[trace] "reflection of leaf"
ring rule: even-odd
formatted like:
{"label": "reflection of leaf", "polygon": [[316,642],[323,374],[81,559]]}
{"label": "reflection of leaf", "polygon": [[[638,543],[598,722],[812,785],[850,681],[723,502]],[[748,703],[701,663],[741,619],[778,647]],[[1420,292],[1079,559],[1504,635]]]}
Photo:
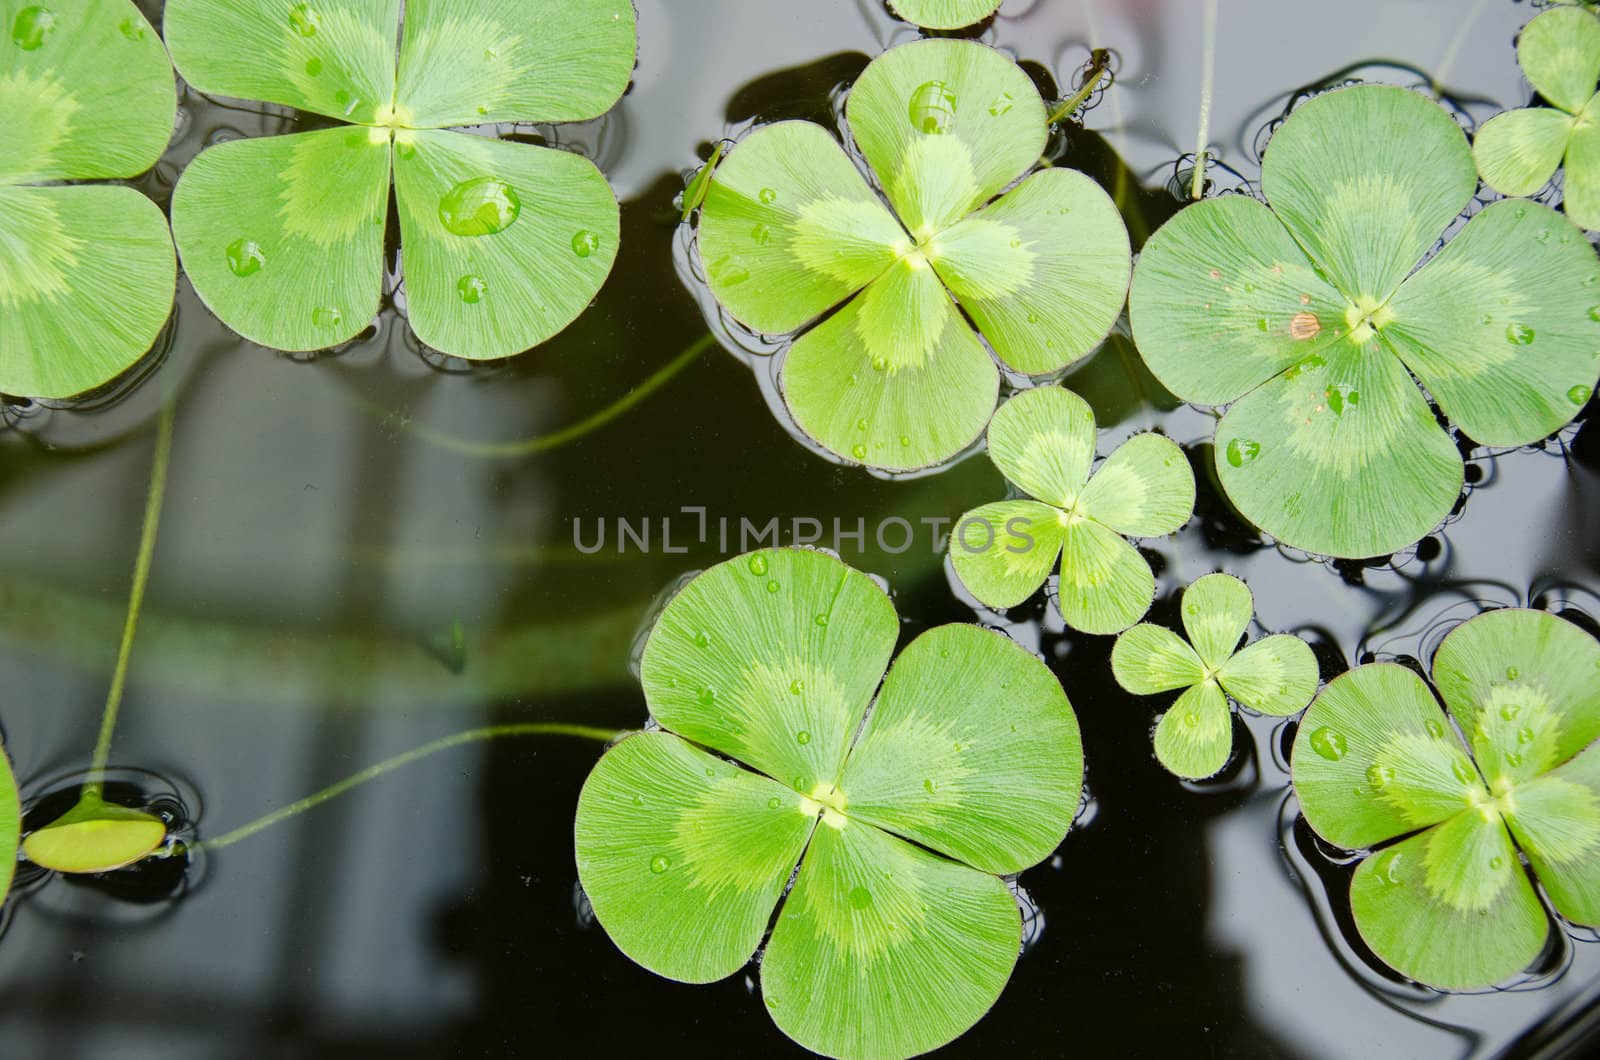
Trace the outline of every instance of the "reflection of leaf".
{"label": "reflection of leaf", "polygon": [[996,412],[988,434],[990,458],[1010,482],[1039,500],[992,504],[964,514],[950,540],[950,555],[956,572],[972,595],[991,607],[1014,607],[1037,591],[1060,555],[1059,607],[1068,625],[1089,633],[1116,633],[1135,623],[1149,608],[1155,583],[1147,561],[1121,535],[1152,537],[1173,533],[1191,517],[1196,493],[1192,470],[1178,445],[1155,433],[1137,434],[1112,453],[1091,476],[1096,436],[1094,414],[1082,397],[1059,387],[1044,387],[1018,394]]}
{"label": "reflection of leaf", "polygon": [[730,560],[697,576],[668,603],[647,639],[639,673],[653,716],[666,730],[632,735],[605,754],[582,789],[575,823],[578,869],[598,919],[626,955],[661,975],[701,983],[733,974],[755,951],[798,861],[793,888],[782,901],[762,965],[763,995],[777,1025],[800,1044],[828,1055],[908,1056],[938,1047],[960,1035],[991,1006],[1008,980],[1020,942],[1020,917],[1000,875],[1018,872],[1049,856],[1070,825],[1081,784],[1082,756],[1076,718],[1057,680],[1039,660],[997,633],[960,624],[932,629],[910,644],[883,678],[900,629],[892,604],[871,580],[822,552],[774,548]]}
{"label": "reflection of leaf", "polygon": [[60,399],[102,386],[127,369],[150,349],[170,313],[176,270],[170,234],[160,209],[130,188],[105,186],[31,187],[35,183],[133,177],[155,164],[170,137],[176,105],[172,71],[157,34],[128,0],[60,0],[46,8],[8,0],[0,3],[0,21],[11,33],[0,69],[0,283],[0,393]]}
{"label": "reflection of leaf", "polygon": [[1463,461],[1410,376],[1418,377],[1449,418],[1478,443],[1509,446],[1536,442],[1570,421],[1589,399],[1600,369],[1591,353],[1600,337],[1599,261],[1579,231],[1548,207],[1526,202],[1497,203],[1479,212],[1440,253],[1416,268],[1475,192],[1476,178],[1466,138],[1446,111],[1419,95],[1390,86],[1362,86],[1328,92],[1297,109],[1272,138],[1262,169],[1266,203],[1232,195],[1184,208],[1146,244],[1132,287],[1130,310],[1134,336],[1150,369],[1177,397],[1200,404],[1232,404],[1218,427],[1214,450],[1218,480],[1243,517],[1288,545],[1348,559],[1389,554],[1418,540],[1442,520],[1460,495]]}
{"label": "reflection of leaf", "polygon": [[382,248],[391,170],[400,208],[408,311],[418,337],[441,352],[472,359],[504,357],[538,345],[564,328],[586,308],[612,269],[620,229],[618,203],[601,173],[587,160],[571,153],[437,131],[453,126],[515,121],[572,121],[597,117],[617,102],[631,75],[636,43],[633,6],[624,0],[495,0],[461,9],[438,0],[414,0],[406,5],[398,60],[399,0],[339,0],[281,10],[233,0],[174,0],[166,11],[167,38],[184,76],[205,92],[277,102],[354,124],[296,136],[231,143],[206,150],[186,171],[173,197],[174,234],[197,293],[224,322],[250,340],[284,350],[320,349],[345,342],[368,325],[378,306],[383,275]]}
{"label": "reflection of leaf", "polygon": [[920,27],[937,30],[952,30],[974,25],[993,15],[1000,5],[1000,0],[889,0],[889,6],[896,15]]}
{"label": "reflection of leaf", "polygon": [[1163,627],[1143,622],[1120,635],[1112,651],[1113,674],[1124,690],[1143,695],[1180,689],[1185,691],[1161,719],[1155,734],[1156,756],[1171,773],[1190,779],[1202,779],[1221,771],[1232,750],[1232,727],[1226,701],[1230,697],[1253,712],[1286,717],[1303,709],[1317,689],[1318,671],[1312,649],[1300,638],[1279,633],[1238,647],[1254,614],[1253,596],[1242,580],[1220,573],[1203,576],[1185,589],[1180,610],[1188,643]]}
{"label": "reflection of leaf", "polygon": [[1085,175],[1063,168],[1029,174],[1041,157],[1046,131],[1043,99],[1021,67],[991,48],[969,41],[935,39],[896,47],[873,61],[855,82],[846,107],[850,132],[880,197],[830,132],[811,122],[781,122],[758,128],[727,154],[711,180],[700,215],[698,240],[711,292],[732,317],[763,334],[798,334],[780,377],[783,395],[798,425],[829,451],[858,463],[895,471],[933,466],[959,453],[980,435],[997,399],[999,372],[979,336],[1008,367],[1029,374],[1051,373],[1087,355],[1105,339],[1125,300],[1130,254],[1126,230],[1111,199]]}
{"label": "reflection of leaf", "polygon": [[1433,659],[1433,681],[1468,743],[1462,744],[1428,686],[1409,669],[1386,663],[1364,665],[1332,681],[1308,709],[1296,737],[1291,764],[1295,789],[1307,821],[1325,840],[1348,849],[1377,848],[1357,869],[1351,891],[1352,912],[1362,937],[1381,960],[1413,979],[1450,990],[1477,987],[1505,980],[1530,964],[1544,946],[1549,920],[1521,865],[1522,852],[1557,913],[1581,925],[1600,925],[1600,645],[1588,633],[1546,612],[1509,609],[1485,613],[1450,632]]}

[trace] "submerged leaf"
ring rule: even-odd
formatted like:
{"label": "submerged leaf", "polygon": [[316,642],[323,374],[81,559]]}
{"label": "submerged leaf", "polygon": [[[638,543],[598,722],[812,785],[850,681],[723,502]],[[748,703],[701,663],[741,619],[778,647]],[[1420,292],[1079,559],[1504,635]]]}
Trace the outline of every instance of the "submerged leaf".
{"label": "submerged leaf", "polygon": [[86,791],[75,806],[60,818],[30,833],[23,839],[22,848],[28,860],[46,869],[69,874],[92,874],[112,871],[134,864],[155,852],[166,839],[166,824],[159,818],[141,811],[105,802],[98,794]]}

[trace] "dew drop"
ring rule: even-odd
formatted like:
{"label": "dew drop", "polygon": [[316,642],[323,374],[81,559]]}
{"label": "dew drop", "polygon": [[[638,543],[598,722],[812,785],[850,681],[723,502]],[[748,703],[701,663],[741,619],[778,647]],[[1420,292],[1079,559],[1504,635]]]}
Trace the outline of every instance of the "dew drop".
{"label": "dew drop", "polygon": [[1521,673],[1517,667],[1512,666],[1507,668],[1506,673],[1506,677],[1508,681],[1516,681]]}
{"label": "dew drop", "polygon": [[702,648],[709,648],[712,642],[712,636],[706,631],[702,630],[697,632],[694,638],[696,645]]}
{"label": "dew drop", "polygon": [[1513,752],[1506,755],[1506,763],[1513,768],[1518,768],[1522,766],[1523,762],[1523,755]]}
{"label": "dew drop", "polygon": [[[1588,316],[1593,321],[1600,322],[1600,305],[1594,305],[1588,311]],[[1593,282],[1592,278],[1585,283]]]}
{"label": "dew drop", "polygon": [[126,39],[136,42],[145,39],[146,33],[145,26],[142,20],[130,17],[122,20],[119,26],[119,30]]}
{"label": "dew drop", "polygon": [[634,794],[632,801],[635,806],[642,806],[645,804],[645,800],[643,796],[639,794]]}
{"label": "dew drop", "polygon": [[1516,704],[1505,704],[1500,707],[1499,713],[1501,717],[1507,721],[1514,720],[1518,715],[1520,711],[1520,705]]}
{"label": "dew drop", "polygon": [[1258,329],[1262,332],[1266,332],[1270,330],[1270,325],[1268,319],[1264,317],[1258,318],[1257,325]]}
{"label": "dew drop", "polygon": [[1463,784],[1470,785],[1477,779],[1470,764],[1459,758],[1452,763],[1452,771],[1457,780]]}
{"label": "dew drop", "polygon": [[1394,771],[1391,767],[1379,763],[1375,763],[1368,768],[1366,775],[1369,783],[1374,790],[1382,790],[1393,780]]}
{"label": "dew drop", "polygon": [[487,291],[488,285],[481,277],[471,274],[460,277],[457,286],[458,295],[465,304],[477,304],[481,302]]}
{"label": "dew drop", "polygon": [[771,205],[775,202],[778,196],[774,188],[766,187],[761,189],[758,195],[759,200],[762,204]]}
{"label": "dew drop", "polygon": [[321,328],[333,328],[339,326],[342,322],[342,313],[335,307],[319,307],[312,312],[312,321],[315,326]]}
{"label": "dew drop", "polygon": [[757,576],[764,576],[770,567],[766,556],[758,553],[749,557],[747,565],[751,573]]}
{"label": "dew drop", "polygon": [[857,444],[852,447],[851,453],[854,458],[859,461],[864,461],[868,455],[868,450],[866,445],[862,444]]}
{"label": "dew drop", "polygon": [[651,872],[658,875],[664,873],[670,867],[671,861],[665,854],[659,854],[650,859],[649,866]]}
{"label": "dew drop", "polygon": [[881,373],[887,371],[888,367],[888,361],[886,357],[876,357],[872,362],[872,368],[876,371]]}
{"label": "dew drop", "polygon": [[764,246],[771,242],[771,231],[769,226],[764,223],[757,223],[751,231],[751,240],[760,246]]}
{"label": "dew drop", "polygon": [[863,910],[871,906],[873,901],[871,893],[866,887],[857,885],[849,893],[849,900],[852,907],[858,910]]}
{"label": "dew drop", "polygon": [[1535,340],[1535,332],[1533,328],[1517,323],[1512,323],[1506,330],[1507,341],[1516,345],[1529,345]]}
{"label": "dew drop", "polygon": [[457,236],[476,237],[498,233],[513,225],[520,214],[521,204],[517,191],[504,181],[492,177],[478,177],[459,183],[442,197],[439,204],[439,218],[446,230]]}
{"label": "dew drop", "polygon": [[1033,324],[1039,323],[1040,319],[1040,315],[1035,311],[1030,311],[1027,316],[1028,323]]}
{"label": "dew drop", "polygon": [[869,422],[865,417],[857,420],[856,425],[856,430],[864,432],[868,431],[870,426]]}
{"label": "dew drop", "polygon": [[774,796],[769,799],[767,804],[769,809],[777,809],[781,807],[782,801],[779,797]]}
{"label": "dew drop", "polygon": [[598,234],[589,230],[580,230],[574,234],[571,243],[572,249],[577,256],[584,258],[590,257],[600,248],[601,240]]}
{"label": "dew drop", "polygon": [[316,35],[320,26],[321,18],[320,13],[307,4],[302,3],[294,6],[290,11],[288,17],[289,25],[298,36],[309,38]]}
{"label": "dew drop", "polygon": [[913,442],[909,435],[901,435],[899,438],[900,445],[904,448],[909,448]]}
{"label": "dew drop", "polygon": [[929,135],[941,135],[949,132],[955,121],[957,102],[957,95],[942,81],[934,80],[923,83],[910,96],[908,110],[911,125],[919,132]]}
{"label": "dew drop", "polygon": [[830,622],[827,614],[818,614],[815,618],[815,624],[820,627],[826,628]]}
{"label": "dew drop", "polygon": [[989,106],[988,110],[991,115],[997,117],[1002,116],[1012,110],[1015,102],[1014,97],[1008,92],[1002,92]]}
{"label": "dew drop", "polygon": [[1517,737],[1520,744],[1525,744],[1531,743],[1535,738],[1535,731],[1529,726],[1522,726],[1518,731]]}
{"label": "dew drop", "polygon": [[307,74],[314,77],[320,75],[323,69],[323,63],[321,59],[316,57],[311,57],[306,62],[304,68]]}
{"label": "dew drop", "polygon": [[789,687],[790,694],[799,695],[804,692],[805,686],[803,679],[796,678],[792,681]]}
{"label": "dew drop", "polygon": [[226,249],[226,256],[229,269],[235,276],[243,278],[253,275],[260,271],[266,263],[266,257],[261,247],[252,240],[240,238],[229,245]]}
{"label": "dew drop", "polygon": [[715,776],[715,770],[711,767],[707,767],[705,770],[705,775],[709,778]]}
{"label": "dew drop", "polygon": [[1235,438],[1230,441],[1226,448],[1226,458],[1229,464],[1236,468],[1241,467],[1246,463],[1256,459],[1260,451],[1260,444],[1252,440]]}
{"label": "dew drop", "polygon": [[1199,720],[1198,713],[1190,712],[1185,714],[1181,719],[1181,723],[1185,729],[1191,730],[1197,727]]}
{"label": "dew drop", "polygon": [[56,30],[57,18],[53,12],[43,6],[29,6],[20,10],[13,21],[12,32],[12,40],[17,47],[25,51],[38,50],[44,43],[47,37]]}
{"label": "dew drop", "polygon": [[1592,395],[1592,388],[1586,385],[1580,385],[1572,386],[1567,393],[1568,398],[1573,404],[1581,406],[1587,403]]}
{"label": "dew drop", "polygon": [[1501,871],[1505,866],[1505,860],[1503,856],[1497,855],[1490,859],[1489,864],[1489,868],[1493,871]]}
{"label": "dew drop", "polygon": [[1443,722],[1437,719],[1431,719],[1426,722],[1425,728],[1430,735],[1436,739],[1442,739],[1445,734],[1445,728]]}
{"label": "dew drop", "polygon": [[924,789],[929,794],[934,794],[936,790],[936,786],[934,782],[931,778],[925,778],[923,784]]}
{"label": "dew drop", "polygon": [[1347,752],[1347,742],[1343,734],[1326,725],[1313,732],[1310,738],[1310,745],[1315,752],[1329,761],[1339,761]]}
{"label": "dew drop", "polygon": [[798,744],[805,745],[809,743],[811,739],[811,734],[806,730],[800,730],[795,734],[795,738]]}
{"label": "dew drop", "polygon": [[699,703],[704,706],[709,707],[715,704],[716,700],[716,694],[714,689],[708,686],[701,690],[697,698]]}

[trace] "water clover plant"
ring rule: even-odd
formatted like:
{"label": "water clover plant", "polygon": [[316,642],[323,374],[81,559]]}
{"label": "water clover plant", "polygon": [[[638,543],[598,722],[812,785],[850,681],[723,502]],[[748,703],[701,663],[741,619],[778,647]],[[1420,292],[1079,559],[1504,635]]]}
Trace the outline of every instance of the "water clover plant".
{"label": "water clover plant", "polygon": [[1518,59],[1527,79],[1551,106],[1512,110],[1494,117],[1479,130],[1473,143],[1478,172],[1493,189],[1507,195],[1527,196],[1543,187],[1565,160],[1564,207],[1567,216],[1586,229],[1600,228],[1600,97],[1595,90],[1600,78],[1600,19],[1578,7],[1548,10],[1526,25],[1517,42]]}
{"label": "water clover plant", "polygon": [[920,27],[936,30],[951,30],[964,28],[981,22],[993,15],[1000,5],[1000,0],[888,0],[890,10],[899,17]]}
{"label": "water clover plant", "polygon": [[998,398],[999,372],[990,350],[1009,368],[1028,374],[1052,373],[1099,346],[1124,304],[1130,263],[1128,235],[1111,199],[1085,175],[1062,167],[1034,171],[1046,142],[1046,113],[1038,89],[1016,63],[982,43],[934,38],[896,47],[869,63],[847,98],[846,123],[875,189],[830,132],[812,122],[786,121],[758,128],[727,153],[710,182],[699,219],[698,242],[712,293],[730,315],[755,331],[782,336],[810,326],[789,346],[779,384],[800,429],[836,455],[881,469],[908,470],[934,465],[957,454],[980,436]]}
{"label": "water clover plant", "polygon": [[65,398],[91,390],[115,378],[149,351],[170,315],[177,267],[165,217],[155,204],[130,187],[65,183],[134,177],[153,166],[168,144],[177,105],[172,69],[160,40],[138,9],[128,0],[54,0],[42,5],[21,0],[0,0],[0,158],[0,393],[37,398]]}
{"label": "water clover plant", "polygon": [[1096,447],[1095,414],[1081,396],[1054,385],[1018,393],[997,410],[988,431],[988,453],[997,468],[1026,497],[986,504],[960,517],[948,545],[954,569],[964,585],[980,602],[999,609],[1018,605],[1039,590],[1060,558],[1058,605],[1067,625],[1087,633],[1110,634],[1126,629],[1146,614],[1154,595],[1154,577],[1148,563],[1122,535],[1153,537],[1174,533],[1194,513],[1195,485],[1192,469],[1179,446],[1154,432],[1135,435],[1109,455],[1091,475]]}
{"label": "water clover plant", "polygon": [[1310,647],[1298,637],[1276,633],[1239,648],[1255,610],[1250,588],[1232,575],[1217,573],[1204,576],[1185,588],[1180,611],[1187,641],[1165,627],[1143,622],[1118,636],[1112,654],[1112,668],[1119,686],[1136,695],[1149,695],[1184,689],[1160,720],[1154,732],[1155,752],[1162,765],[1177,776],[1199,780],[1220,772],[1231,755],[1233,740],[1229,698],[1255,712],[1282,717],[1303,710],[1318,688],[1318,667]]}
{"label": "water clover plant", "polygon": [[1600,644],[1584,630],[1546,612],[1510,609],[1485,613],[1450,632],[1434,657],[1431,677],[1449,717],[1425,682],[1411,670],[1392,662],[1364,665],[1332,681],[1309,708],[1297,733],[1291,761],[1294,786],[1307,822],[1328,842],[1347,849],[1372,851],[1355,869],[1350,895],[1355,924],[1372,953],[1405,976],[1436,987],[1461,990],[1499,982],[1526,968],[1542,951],[1549,933],[1549,918],[1527,875],[1530,869],[1555,912],[1573,924],[1600,926]]}
{"label": "water clover plant", "polygon": [[763,997],[778,1028],[806,1048],[831,1056],[907,1056],[936,1048],[966,1031],[997,999],[1018,956],[1022,920],[1002,875],[1020,872],[1050,855],[1074,817],[1083,774],[1078,722],[1058,681],[1038,659],[998,633],[969,625],[939,626],[914,639],[884,676],[901,628],[890,599],[871,579],[822,552],[778,548],[737,557],[697,576],[667,604],[646,640],[639,674],[652,715],[662,728],[628,736],[606,751],[581,791],[575,822],[577,866],[597,918],[624,954],[659,975],[696,984],[721,979],[746,965],[775,919],[760,966]]}
{"label": "water clover plant", "polygon": [[1320,554],[1355,558],[1390,554],[1420,539],[1447,516],[1463,488],[1463,458],[1416,383],[1420,382],[1450,420],[1477,443],[1507,447],[1538,441],[1570,421],[1587,402],[1600,372],[1600,262],[1576,226],[1548,207],[1517,199],[1487,206],[1418,269],[1474,195],[1478,179],[1466,138],[1450,115],[1434,102],[1402,88],[1368,85],[1331,91],[1302,104],[1272,137],[1262,165],[1265,201],[1229,194],[1181,210],[1146,244],[1131,288],[1133,337],[1151,370],[1170,391],[1187,402],[1230,406],[1217,427],[1213,457],[1222,488],[1245,519],[1289,545]]}
{"label": "water clover plant", "polygon": [[584,311],[609,274],[617,251],[620,211],[613,192],[594,164],[574,153],[449,131],[448,127],[507,122],[560,122],[594,118],[614,105],[631,77],[636,49],[635,13],[629,0],[495,0],[467,5],[424,0],[402,0],[170,0],[164,26],[182,76],[204,92],[282,104],[347,123],[306,133],[223,143],[206,150],[188,166],[173,197],[173,230],[184,265],[198,294],[224,323],[253,342],[285,350],[321,349],[348,340],[368,325],[378,310],[384,273],[384,237],[392,173],[403,245],[406,306],[412,328],[425,345],[470,360],[512,355],[549,339]]}

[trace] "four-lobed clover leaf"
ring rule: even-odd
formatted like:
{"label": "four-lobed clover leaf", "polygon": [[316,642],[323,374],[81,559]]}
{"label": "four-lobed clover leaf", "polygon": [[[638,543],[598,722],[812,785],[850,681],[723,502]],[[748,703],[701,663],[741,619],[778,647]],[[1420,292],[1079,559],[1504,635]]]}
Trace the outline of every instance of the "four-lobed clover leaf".
{"label": "four-lobed clover leaf", "polygon": [[730,975],[750,961],[782,900],[761,964],[762,995],[778,1028],[808,1049],[832,1056],[907,1056],[936,1048],[966,1031],[998,998],[1018,956],[1022,921],[1002,875],[1020,872],[1048,856],[1062,840],[1075,814],[1084,769],[1077,720],[1058,681],[1040,660],[998,633],[967,625],[942,625],[915,638],[884,677],[901,628],[891,601],[871,579],[822,552],[777,548],[737,557],[697,576],[666,605],[645,642],[640,675],[652,716],[664,729],[629,735],[605,753],[582,788],[575,821],[577,866],[597,918],[624,954],[655,973],[685,982],[708,982]]}
{"label": "four-lobed clover leaf", "polygon": [[1439,105],[1403,88],[1368,85],[1331,91],[1304,104],[1276,132],[1266,152],[1261,183],[1268,204],[1237,194],[1199,203],[1181,211],[1145,245],[1132,285],[1130,309],[1134,338],[1151,371],[1176,397],[1205,406],[1233,402],[1217,428],[1213,457],[1221,486],[1244,518],[1288,545],[1340,558],[1386,555],[1418,541],[1448,514],[1463,489],[1463,458],[1416,383],[1421,383],[1459,429],[1481,445],[1512,446],[1538,441],[1572,420],[1590,398],[1600,369],[1600,262],[1580,230],[1554,210],[1524,200],[1498,202],[1482,210],[1422,268],[1417,267],[1471,200],[1478,184],[1471,154],[1461,129]]}
{"label": "four-lobed clover leaf", "polygon": [[1394,663],[1366,664],[1333,680],[1310,706],[1298,730],[1291,760],[1294,787],[1307,822],[1328,842],[1348,850],[1373,850],[1355,870],[1350,897],[1356,928],[1376,957],[1409,978],[1444,989],[1467,989],[1499,982],[1526,968],[1542,951],[1549,932],[1548,916],[1528,878],[1522,855],[1557,913],[1577,925],[1600,926],[1600,644],[1584,630],[1546,612],[1509,609],[1485,613],[1450,632],[1433,658],[1433,682],[1456,726],[1451,725],[1429,686],[1411,670]]}
{"label": "four-lobed clover leaf", "polygon": [[1143,622],[1118,636],[1111,659],[1114,676],[1121,687],[1137,696],[1184,690],[1158,722],[1154,735],[1155,752],[1162,765],[1177,776],[1197,780],[1213,776],[1225,766],[1232,752],[1233,730],[1228,698],[1257,713],[1286,717],[1303,710],[1318,688],[1318,667],[1310,647],[1296,635],[1275,634],[1238,647],[1255,613],[1250,588],[1232,575],[1217,573],[1204,576],[1188,586],[1182,595],[1181,616],[1188,643],[1165,627]]}
{"label": "four-lobed clover leaf", "polygon": [[1504,112],[1487,122],[1474,138],[1474,154],[1479,174],[1490,187],[1508,196],[1527,196],[1543,187],[1565,160],[1564,209],[1570,219],[1587,229],[1600,228],[1600,95],[1595,91],[1600,78],[1600,19],[1577,6],[1549,10],[1531,21],[1523,30],[1517,44],[1518,59],[1528,81],[1552,107],[1532,107]]}
{"label": "four-lobed clover leaf", "polygon": [[919,27],[935,30],[954,30],[976,25],[993,15],[999,7],[1001,0],[888,0],[889,9],[899,17]]}
{"label": "four-lobed clover leaf", "polygon": [[1112,634],[1127,629],[1148,611],[1156,589],[1150,565],[1122,535],[1143,538],[1172,534],[1188,521],[1194,510],[1195,480],[1180,446],[1160,434],[1138,433],[1110,454],[1091,475],[1096,447],[1095,415],[1084,399],[1057,385],[1021,392],[998,409],[988,430],[988,455],[1003,475],[1029,498],[986,504],[961,516],[948,544],[953,566],[964,586],[989,607],[1008,608],[1023,602],[1043,585],[1060,556],[1059,607],[1067,625],[1087,633]]}
{"label": "four-lobed clover leaf", "polygon": [[990,349],[1009,368],[1032,375],[1054,372],[1094,350],[1105,338],[1124,305],[1130,266],[1129,238],[1116,207],[1101,188],[1080,172],[1054,167],[1030,174],[1041,158],[1047,134],[1045,106],[1034,83],[1012,60],[979,42],[933,39],[897,46],[871,62],[850,92],[845,113],[850,135],[878,189],[874,189],[831,133],[813,122],[787,121],[758,128],[731,150],[714,173],[700,214],[698,242],[712,294],[733,318],[758,332],[787,335],[805,329],[788,349],[779,384],[789,410],[804,433],[839,457],[882,469],[911,470],[942,463],[977,440],[995,407],[1000,375]]}
{"label": "four-lobed clover leaf", "polygon": [[159,37],[130,0],[55,0],[43,6],[23,0],[0,0],[0,129],[0,393],[54,400],[74,396],[112,381],[151,349],[171,313],[177,264],[165,217],[155,204],[130,187],[78,184],[55,186],[58,182],[131,178],[151,168],[166,148],[173,128],[177,102],[172,69]]}
{"label": "four-lobed clover leaf", "polygon": [[609,274],[617,252],[621,216],[614,193],[594,164],[570,152],[447,131],[449,127],[508,122],[562,122],[595,118],[616,103],[631,77],[636,49],[635,12],[629,0],[488,0],[468,5],[422,0],[402,0],[170,0],[165,18],[168,41],[180,73],[200,91],[276,103],[350,123],[301,134],[228,142],[208,149],[189,165],[173,197],[173,232],[186,270],[199,296],[226,325],[253,342],[285,350],[321,349],[346,341],[368,326],[379,308],[384,270],[384,238],[392,174],[402,236],[407,314],[420,341],[447,354],[472,359],[500,358],[534,347],[560,331],[586,308]]}

